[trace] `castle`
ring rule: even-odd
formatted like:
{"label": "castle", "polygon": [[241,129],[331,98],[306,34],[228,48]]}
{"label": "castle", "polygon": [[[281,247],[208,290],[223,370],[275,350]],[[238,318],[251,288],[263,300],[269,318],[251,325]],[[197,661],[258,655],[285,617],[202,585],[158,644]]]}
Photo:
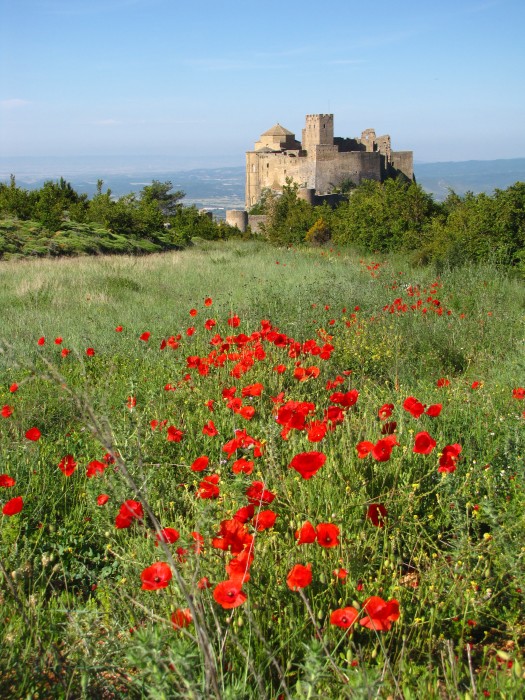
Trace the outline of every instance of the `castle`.
{"label": "castle", "polygon": [[[302,133],[302,142],[297,141],[294,133],[277,124],[262,134],[259,140],[255,143],[254,150],[246,152],[246,180],[245,205],[247,211],[259,202],[263,190],[268,189],[279,192],[290,179],[299,185],[298,195],[311,203],[315,203],[332,192],[345,181],[350,181],[358,185],[362,180],[370,179],[382,182],[387,178],[402,174],[413,180],[413,151],[392,151],[390,135],[376,136],[374,129],[363,130],[360,138],[348,138],[334,137],[334,114],[306,115],[306,123]],[[248,213],[240,211],[228,211],[226,220],[244,231],[248,222]]]}

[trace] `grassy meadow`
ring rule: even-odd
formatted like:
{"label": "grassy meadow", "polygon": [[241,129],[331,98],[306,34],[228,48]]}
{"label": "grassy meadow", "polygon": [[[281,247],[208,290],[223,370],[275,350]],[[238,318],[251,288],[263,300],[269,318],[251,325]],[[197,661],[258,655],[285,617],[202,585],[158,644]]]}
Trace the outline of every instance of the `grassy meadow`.
{"label": "grassy meadow", "polygon": [[412,267],[400,256],[367,257],[325,248],[279,249],[256,241],[198,242],[188,250],[144,257],[88,257],[0,262],[0,644],[0,697],[18,698],[402,698],[515,698],[524,695],[525,589],[525,285],[496,266]]}

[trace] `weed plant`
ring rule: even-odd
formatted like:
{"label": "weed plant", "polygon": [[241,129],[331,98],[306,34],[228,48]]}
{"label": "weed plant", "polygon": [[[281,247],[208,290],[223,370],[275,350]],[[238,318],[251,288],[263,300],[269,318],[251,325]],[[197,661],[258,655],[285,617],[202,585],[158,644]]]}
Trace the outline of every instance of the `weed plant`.
{"label": "weed plant", "polygon": [[[524,285],[496,267],[415,268],[395,257],[363,259],[347,251],[274,249],[259,242],[197,243],[191,250],[142,258],[110,257],[8,262],[0,264],[0,388],[1,622],[0,693],[1,697],[138,698],[432,698],[519,697],[523,692],[525,494],[524,489],[525,418]],[[311,452],[323,462],[310,477],[304,466]],[[381,614],[372,610],[378,598],[387,603]]]}

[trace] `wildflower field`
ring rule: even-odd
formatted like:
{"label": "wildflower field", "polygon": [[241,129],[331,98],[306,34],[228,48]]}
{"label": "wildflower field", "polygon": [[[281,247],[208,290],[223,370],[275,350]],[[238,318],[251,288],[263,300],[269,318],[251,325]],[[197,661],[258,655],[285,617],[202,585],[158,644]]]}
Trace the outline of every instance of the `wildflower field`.
{"label": "wildflower field", "polygon": [[496,267],[412,268],[400,257],[361,258],[349,252],[318,248],[287,250],[252,242],[201,242],[186,251],[138,258],[110,257],[8,262],[0,263],[0,644],[0,697],[13,698],[406,698],[515,698],[524,695],[525,587],[525,291],[523,282]]}

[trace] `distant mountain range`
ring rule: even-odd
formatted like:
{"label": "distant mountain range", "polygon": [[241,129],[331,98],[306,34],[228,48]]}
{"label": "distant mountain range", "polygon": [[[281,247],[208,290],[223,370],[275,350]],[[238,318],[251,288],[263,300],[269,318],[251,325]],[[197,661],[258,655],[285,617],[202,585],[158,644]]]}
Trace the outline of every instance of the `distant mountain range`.
{"label": "distant mountain range", "polygon": [[[0,157],[0,181],[7,182],[11,173],[16,176],[17,184],[28,189],[40,188],[46,180],[57,179],[62,176],[80,193],[86,193],[91,197],[96,191],[97,179],[104,180],[104,192],[108,187],[114,196],[118,197],[133,192],[138,192],[153,180],[171,181],[174,190],[183,190],[186,194],[183,203],[211,210],[219,217],[223,217],[226,209],[244,209],[245,166],[183,170],[171,170],[167,164],[141,159],[108,159],[104,161],[94,159],[40,159]],[[437,200],[443,200],[451,189],[462,196],[466,191],[491,193],[495,188],[504,189],[518,181],[525,181],[525,158],[499,160],[426,163],[414,163],[416,181]]]}

